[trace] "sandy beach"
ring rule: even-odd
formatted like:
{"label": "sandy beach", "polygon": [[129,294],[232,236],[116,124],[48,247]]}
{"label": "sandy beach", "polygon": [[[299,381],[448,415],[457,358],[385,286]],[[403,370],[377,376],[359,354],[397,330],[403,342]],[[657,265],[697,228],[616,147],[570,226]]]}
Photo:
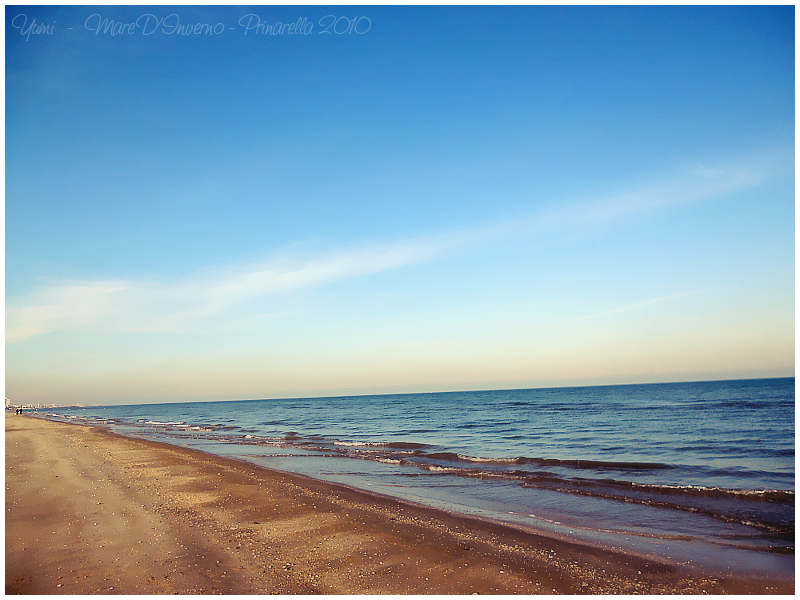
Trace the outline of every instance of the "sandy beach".
{"label": "sandy beach", "polygon": [[794,582],[732,579],[664,564],[617,551],[572,543],[509,527],[439,511],[347,488],[182,448],[114,435],[104,430],[6,414],[6,593],[45,594],[246,594],[257,593],[344,594],[540,594],[727,593],[794,594]]}

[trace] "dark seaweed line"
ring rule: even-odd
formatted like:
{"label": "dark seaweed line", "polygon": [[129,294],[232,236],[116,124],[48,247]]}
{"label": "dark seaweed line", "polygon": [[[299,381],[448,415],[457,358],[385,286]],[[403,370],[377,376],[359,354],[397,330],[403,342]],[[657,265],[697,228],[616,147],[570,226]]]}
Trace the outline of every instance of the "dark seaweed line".
{"label": "dark seaweed line", "polygon": [[[644,505],[705,515],[725,522],[753,527],[772,533],[781,534],[780,539],[787,540],[794,540],[795,528],[779,523],[733,516],[706,509],[662,501],[627,497],[610,494],[603,494],[590,491],[571,488],[563,488],[556,490],[565,493],[594,497]],[[522,483],[522,487],[536,487],[530,484]]]}
{"label": "dark seaweed line", "polygon": [[794,504],[795,491],[787,490],[744,490],[713,487],[685,486],[649,484],[611,479],[598,479],[566,478],[550,472],[534,473],[516,470],[509,471],[477,469],[425,463],[418,459],[431,459],[431,455],[415,452],[411,456],[399,457],[362,453],[357,451],[336,449],[343,455],[354,458],[373,460],[396,458],[401,463],[429,470],[432,466],[441,469],[446,469],[445,473],[457,476],[491,478],[503,478],[511,480],[522,480],[534,484],[540,482],[567,482],[576,486],[595,486],[602,485],[635,491],[677,495],[727,498],[757,502],[767,502],[783,504]]}

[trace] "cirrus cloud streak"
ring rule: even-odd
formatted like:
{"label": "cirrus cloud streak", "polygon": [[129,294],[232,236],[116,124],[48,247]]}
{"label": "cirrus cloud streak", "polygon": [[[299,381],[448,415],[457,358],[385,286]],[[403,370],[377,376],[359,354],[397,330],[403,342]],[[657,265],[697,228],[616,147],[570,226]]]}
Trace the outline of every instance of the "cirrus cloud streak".
{"label": "cirrus cloud streak", "polygon": [[460,241],[459,235],[444,235],[437,238],[412,240],[397,244],[354,249],[288,265],[279,260],[233,269],[233,274],[200,274],[175,283],[76,281],[60,282],[26,297],[10,301],[6,313],[6,341],[11,342],[46,333],[97,326],[119,330],[177,332],[191,322],[218,317],[247,302],[260,297],[288,293],[356,277],[371,275],[409,265],[424,263]]}
{"label": "cirrus cloud streak", "polygon": [[[735,163],[718,167],[694,166],[625,194],[612,194],[589,201],[557,203],[533,216],[503,223],[488,224],[471,230],[412,239],[396,243],[341,250],[304,260],[281,259],[248,266],[231,267],[222,273],[208,270],[176,282],[146,282],[125,280],[97,281],[61,281],[26,296],[7,299],[6,322],[6,342],[16,342],[38,335],[60,331],[99,328],[105,331],[182,332],[197,323],[225,316],[259,299],[279,295],[437,260],[453,249],[518,234],[565,231],[578,232],[583,228],[616,222],[628,216],[667,206],[701,201],[739,189],[757,186],[767,180],[786,173],[786,156],[784,152],[749,160],[750,168]],[[680,294],[582,317],[578,321],[680,296]],[[264,310],[254,309],[251,315],[256,316]]]}

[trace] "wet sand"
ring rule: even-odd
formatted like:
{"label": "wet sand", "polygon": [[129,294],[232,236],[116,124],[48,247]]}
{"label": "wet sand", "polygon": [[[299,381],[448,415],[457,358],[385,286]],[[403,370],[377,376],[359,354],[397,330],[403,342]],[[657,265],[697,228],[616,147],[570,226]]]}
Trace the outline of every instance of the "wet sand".
{"label": "wet sand", "polygon": [[6,414],[6,593],[65,594],[250,594],[257,593],[344,594],[540,594],[636,594],[710,593],[794,594],[794,582],[724,578],[606,549],[577,544],[268,469],[195,451],[111,434],[106,430]]}

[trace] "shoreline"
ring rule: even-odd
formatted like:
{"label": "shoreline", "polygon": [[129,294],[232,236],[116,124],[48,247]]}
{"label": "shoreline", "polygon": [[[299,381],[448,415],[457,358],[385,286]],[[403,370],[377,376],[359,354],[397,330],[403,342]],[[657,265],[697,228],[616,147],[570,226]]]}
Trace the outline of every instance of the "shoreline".
{"label": "shoreline", "polygon": [[593,593],[614,594],[725,593],[794,594],[794,578],[725,577],[693,567],[681,567],[610,548],[547,536],[513,525],[447,512],[375,493],[183,447],[127,437],[99,428],[6,414],[6,593],[265,593],[342,594]]}

